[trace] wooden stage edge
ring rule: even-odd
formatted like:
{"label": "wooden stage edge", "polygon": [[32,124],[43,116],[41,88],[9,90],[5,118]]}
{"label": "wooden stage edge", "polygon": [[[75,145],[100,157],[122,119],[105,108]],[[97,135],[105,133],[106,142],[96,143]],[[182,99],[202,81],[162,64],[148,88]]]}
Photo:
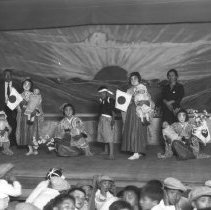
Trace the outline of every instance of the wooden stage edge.
{"label": "wooden stage edge", "polygon": [[[128,160],[129,154],[125,153],[122,153],[116,148],[115,160],[107,160],[105,156],[98,154],[103,150],[100,148],[91,148],[96,154],[92,157],[87,157],[83,156],[77,157],[59,157],[54,153],[47,153],[41,150],[38,156],[25,156],[26,150],[25,148],[19,149],[14,149],[15,156],[6,156],[0,153],[0,164],[9,162],[15,164],[14,172],[18,179],[22,184],[24,189],[33,189],[40,181],[44,179],[49,168],[58,167],[63,169],[65,177],[69,180],[71,185],[74,185],[78,183],[92,184],[93,175],[105,174],[111,176],[115,179],[116,186],[121,188],[127,185],[135,185],[140,187],[148,181],[152,179],[156,179],[163,180],[167,177],[174,177],[179,179],[188,186],[199,185],[203,185],[205,181],[211,179],[211,158],[207,159],[195,160],[179,161],[174,158],[163,160],[157,159],[157,153],[162,151],[159,146],[148,146],[147,155],[141,159],[132,161]],[[211,154],[211,145],[208,145],[204,152]]]}

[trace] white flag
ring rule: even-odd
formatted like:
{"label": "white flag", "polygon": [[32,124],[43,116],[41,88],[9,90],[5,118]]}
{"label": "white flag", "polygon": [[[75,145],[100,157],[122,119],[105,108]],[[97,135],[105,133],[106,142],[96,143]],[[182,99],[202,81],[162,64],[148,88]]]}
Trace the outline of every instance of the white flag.
{"label": "white flag", "polygon": [[116,98],[115,107],[120,110],[126,112],[131,100],[132,96],[132,95],[129,94],[120,90],[117,90],[116,93]]}
{"label": "white flag", "polygon": [[14,110],[20,103],[23,99],[21,95],[18,93],[16,89],[12,87],[12,89],[8,100],[7,105],[11,110]]}

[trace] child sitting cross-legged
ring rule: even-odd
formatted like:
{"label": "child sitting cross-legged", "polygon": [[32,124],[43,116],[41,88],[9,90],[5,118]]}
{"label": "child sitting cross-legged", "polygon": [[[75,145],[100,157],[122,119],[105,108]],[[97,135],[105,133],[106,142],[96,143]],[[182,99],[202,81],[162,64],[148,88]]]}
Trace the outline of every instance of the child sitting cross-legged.
{"label": "child sitting cross-legged", "polygon": [[141,191],[141,194],[139,202],[142,210],[175,210],[175,207],[173,206],[165,206],[164,201],[164,192],[162,188],[155,186],[147,185],[143,187]]}

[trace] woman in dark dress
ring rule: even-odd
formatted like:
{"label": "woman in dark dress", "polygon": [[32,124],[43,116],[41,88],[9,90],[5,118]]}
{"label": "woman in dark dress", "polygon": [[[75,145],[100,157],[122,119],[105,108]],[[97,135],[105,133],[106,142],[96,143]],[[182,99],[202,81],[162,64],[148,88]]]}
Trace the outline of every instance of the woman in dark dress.
{"label": "woman in dark dress", "polygon": [[163,108],[163,121],[167,121],[170,124],[176,122],[176,113],[179,111],[180,107],[180,103],[182,99],[184,96],[184,89],[183,85],[177,82],[178,76],[178,72],[174,69],[172,69],[167,72],[167,77],[169,81],[169,84],[164,87],[163,90],[162,94]]}
{"label": "woman in dark dress", "polygon": [[137,92],[138,86],[141,82],[141,77],[139,73],[137,72],[132,72],[130,75],[129,79],[129,83],[131,87],[126,92],[132,95],[132,99],[130,104],[127,110],[126,115],[123,131],[122,147],[122,151],[128,151],[133,153],[133,155],[127,159],[132,160],[139,159],[140,157],[145,155],[146,151],[147,135],[147,127],[145,123],[143,123],[136,113],[136,106],[134,100],[134,96],[135,96]]}

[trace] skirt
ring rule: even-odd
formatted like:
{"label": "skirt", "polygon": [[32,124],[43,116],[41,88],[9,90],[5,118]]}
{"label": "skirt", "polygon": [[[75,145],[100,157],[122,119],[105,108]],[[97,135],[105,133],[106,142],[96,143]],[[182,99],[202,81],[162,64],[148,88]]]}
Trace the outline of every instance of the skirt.
{"label": "skirt", "polygon": [[136,105],[133,103],[131,103],[128,108],[127,111],[125,122],[123,130],[122,143],[121,147],[122,151],[129,151],[135,153],[140,153],[144,154],[146,153],[147,137],[147,126],[142,123],[140,118],[136,115]]}

